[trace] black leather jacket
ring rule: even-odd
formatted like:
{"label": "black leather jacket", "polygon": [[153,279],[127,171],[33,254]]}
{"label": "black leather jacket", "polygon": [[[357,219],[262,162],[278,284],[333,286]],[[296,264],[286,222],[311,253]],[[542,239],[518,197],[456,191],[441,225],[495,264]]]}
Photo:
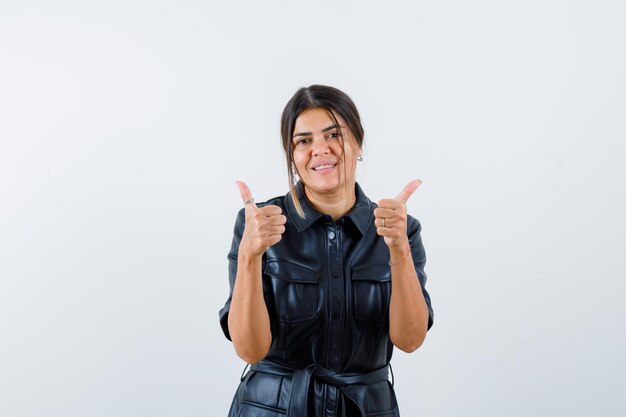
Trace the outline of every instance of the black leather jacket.
{"label": "black leather jacket", "polygon": [[[288,218],[282,240],[264,254],[262,261],[264,295],[271,322],[272,344],[265,359],[253,366],[243,379],[232,403],[229,417],[251,416],[330,417],[356,415],[399,416],[393,386],[387,381],[387,367],[392,356],[393,346],[390,340],[388,316],[391,282],[388,247],[376,232],[373,211],[375,206],[356,183],[356,203],[349,213],[334,222],[330,216],[317,212],[310,206],[299,184],[298,189],[299,200],[306,215],[304,220],[297,214],[290,194],[272,199],[258,206],[277,204]],[[421,225],[415,218],[408,216],[407,231],[416,270],[429,311],[428,330],[433,324],[433,315],[429,295],[425,289],[426,277],[424,272],[425,254],[420,235]],[[230,339],[227,320],[237,268],[238,247],[244,228],[245,214],[242,208],[237,217],[232,245],[228,258],[231,294],[219,314],[223,333]]]}

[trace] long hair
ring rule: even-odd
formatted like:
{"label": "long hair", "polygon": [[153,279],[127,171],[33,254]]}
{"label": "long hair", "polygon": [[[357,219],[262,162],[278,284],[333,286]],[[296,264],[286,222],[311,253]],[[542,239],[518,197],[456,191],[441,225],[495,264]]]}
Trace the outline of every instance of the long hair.
{"label": "long hair", "polygon": [[[345,122],[350,133],[359,149],[363,145],[364,131],[357,108],[349,96],[337,88],[321,85],[312,85],[308,87],[301,87],[288,102],[283,111],[281,118],[281,139],[286,158],[290,191],[296,210],[301,218],[305,217],[297,195],[296,188],[297,181],[294,174],[295,166],[293,162],[293,134],[296,121],[300,114],[307,110],[317,108],[326,109],[337,126],[338,124],[337,116],[341,117]],[[341,134],[341,145],[345,156],[345,149],[343,139],[343,134]],[[344,172],[344,179],[347,173]]]}

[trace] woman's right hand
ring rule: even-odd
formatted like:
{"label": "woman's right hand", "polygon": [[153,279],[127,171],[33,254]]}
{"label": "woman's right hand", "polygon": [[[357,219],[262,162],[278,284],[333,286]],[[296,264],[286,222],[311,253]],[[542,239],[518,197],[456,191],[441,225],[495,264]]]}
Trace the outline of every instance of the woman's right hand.
{"label": "woman's right hand", "polygon": [[245,227],[239,248],[239,253],[251,256],[260,256],[272,246],[280,241],[285,230],[286,217],[283,215],[280,207],[275,205],[270,205],[259,208],[253,201],[251,192],[248,186],[243,181],[235,181],[245,205]]}

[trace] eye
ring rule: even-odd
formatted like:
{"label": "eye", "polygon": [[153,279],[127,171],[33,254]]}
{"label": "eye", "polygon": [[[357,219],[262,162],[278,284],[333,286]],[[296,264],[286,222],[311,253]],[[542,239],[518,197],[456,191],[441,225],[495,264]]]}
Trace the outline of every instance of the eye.
{"label": "eye", "polygon": [[295,146],[302,146],[307,144],[310,143],[311,139],[307,138],[303,138],[296,140]]}
{"label": "eye", "polygon": [[337,139],[341,136],[340,132],[336,131],[332,132],[327,136],[327,138],[332,139]]}

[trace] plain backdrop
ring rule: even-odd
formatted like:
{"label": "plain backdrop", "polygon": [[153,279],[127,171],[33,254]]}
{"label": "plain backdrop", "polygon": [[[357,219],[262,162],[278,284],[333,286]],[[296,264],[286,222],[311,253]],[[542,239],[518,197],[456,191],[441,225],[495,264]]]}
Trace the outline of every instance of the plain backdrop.
{"label": "plain backdrop", "polygon": [[424,345],[411,355],[396,350],[393,362],[398,400],[402,416],[456,417],[461,416],[614,416],[626,413],[625,307],[626,197],[626,6],[622,0],[432,1],[96,1],[1,1],[0,11],[0,415],[8,417],[190,417],[226,415],[244,365],[220,331],[217,313],[228,295],[227,258],[236,213],[242,205],[234,180],[246,180],[258,202],[287,192],[287,179],[279,136],[279,118],[284,104],[299,87],[321,82],[342,89],[356,101],[366,130],[364,159],[356,175],[371,200],[395,196],[410,179],[422,178],[423,184],[408,202],[409,212],[421,221],[435,321]]}

